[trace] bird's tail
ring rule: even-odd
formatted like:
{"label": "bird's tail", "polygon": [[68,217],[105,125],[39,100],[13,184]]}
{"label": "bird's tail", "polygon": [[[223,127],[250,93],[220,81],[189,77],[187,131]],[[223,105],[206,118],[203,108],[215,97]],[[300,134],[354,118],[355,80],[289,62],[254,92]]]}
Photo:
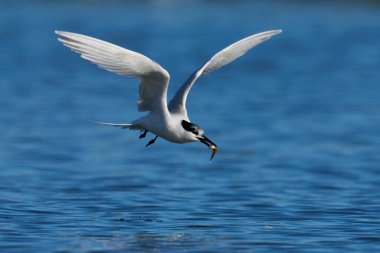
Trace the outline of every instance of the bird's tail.
{"label": "bird's tail", "polygon": [[91,120],[87,120],[91,122],[100,124],[109,126],[120,127],[124,129],[135,129],[134,125],[132,124],[126,124],[110,123],[97,121]]}

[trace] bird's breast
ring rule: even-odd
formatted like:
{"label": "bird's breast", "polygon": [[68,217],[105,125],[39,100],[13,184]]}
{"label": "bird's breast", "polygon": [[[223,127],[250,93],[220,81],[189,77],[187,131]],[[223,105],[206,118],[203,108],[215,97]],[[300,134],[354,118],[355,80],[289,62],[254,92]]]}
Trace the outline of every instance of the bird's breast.
{"label": "bird's breast", "polygon": [[152,116],[145,119],[143,124],[146,129],[150,132],[158,136],[171,142],[180,143],[185,143],[194,141],[193,139],[189,138],[188,134],[183,128],[180,123],[182,119],[175,117],[168,118],[162,117]]}

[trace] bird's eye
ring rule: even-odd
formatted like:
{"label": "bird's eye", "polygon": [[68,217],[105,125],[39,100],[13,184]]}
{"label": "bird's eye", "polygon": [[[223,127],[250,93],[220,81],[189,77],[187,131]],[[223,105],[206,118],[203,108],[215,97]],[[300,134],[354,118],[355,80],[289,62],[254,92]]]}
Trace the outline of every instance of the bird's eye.
{"label": "bird's eye", "polygon": [[199,131],[201,130],[200,127],[195,124],[189,122],[184,120],[182,120],[181,123],[182,127],[187,131],[191,132],[196,135],[199,135]]}

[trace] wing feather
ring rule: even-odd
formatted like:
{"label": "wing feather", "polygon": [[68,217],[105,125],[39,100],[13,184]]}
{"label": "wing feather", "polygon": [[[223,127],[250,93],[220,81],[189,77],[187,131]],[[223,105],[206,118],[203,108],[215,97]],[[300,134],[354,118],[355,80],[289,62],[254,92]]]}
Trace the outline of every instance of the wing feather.
{"label": "wing feather", "polygon": [[186,81],[177,92],[171,101],[170,100],[169,109],[171,112],[186,113],[186,103],[187,95],[197,79],[203,74],[207,74],[228,64],[243,55],[249,50],[255,46],[269,39],[273,36],[281,32],[281,30],[272,30],[252,35],[236,42],[220,51],[216,54],[205,64],[194,72]]}
{"label": "wing feather", "polygon": [[115,45],[104,41],[87,36],[75,33],[60,31],[56,31],[57,34],[61,36],[58,40],[75,52],[80,54],[82,58],[89,61],[106,70],[122,75],[130,77],[136,77],[140,79],[140,95],[138,101],[138,111],[147,111],[162,110],[167,111],[167,105],[166,96],[170,77],[167,71],[158,64],[147,57],[138,53]]}

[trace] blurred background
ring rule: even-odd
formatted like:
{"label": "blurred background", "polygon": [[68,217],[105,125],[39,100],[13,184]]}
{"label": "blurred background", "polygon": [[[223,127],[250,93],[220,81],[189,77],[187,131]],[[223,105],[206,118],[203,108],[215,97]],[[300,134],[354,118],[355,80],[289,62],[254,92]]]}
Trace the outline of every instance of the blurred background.
{"label": "blurred background", "polygon": [[[364,252],[380,250],[380,127],[380,1],[250,1],[246,0],[232,1],[89,1],[0,1],[0,251],[5,252],[257,252]],[[270,29],[282,29],[283,33],[262,44],[226,67],[200,78],[188,97],[188,109],[191,120],[205,129],[208,137],[222,147],[213,162],[209,163],[210,150],[198,143],[179,145],[159,139],[149,148],[144,147],[152,135],[140,141],[137,132],[101,126],[86,121],[129,122],[142,115],[137,110],[138,81],[107,72],[84,60],[58,42],[53,30],[63,30],[86,34],[144,54],[156,61],[171,74],[169,98],[190,74],[222,48],[246,36]]]}

